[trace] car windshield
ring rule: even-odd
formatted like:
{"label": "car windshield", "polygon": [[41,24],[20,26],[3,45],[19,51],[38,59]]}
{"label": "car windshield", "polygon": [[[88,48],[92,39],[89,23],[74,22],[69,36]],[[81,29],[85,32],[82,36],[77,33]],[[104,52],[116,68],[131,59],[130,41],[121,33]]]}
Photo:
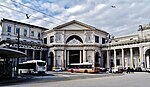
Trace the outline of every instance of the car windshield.
{"label": "car windshield", "polygon": [[37,62],[37,65],[41,66],[45,66],[47,64],[44,62]]}

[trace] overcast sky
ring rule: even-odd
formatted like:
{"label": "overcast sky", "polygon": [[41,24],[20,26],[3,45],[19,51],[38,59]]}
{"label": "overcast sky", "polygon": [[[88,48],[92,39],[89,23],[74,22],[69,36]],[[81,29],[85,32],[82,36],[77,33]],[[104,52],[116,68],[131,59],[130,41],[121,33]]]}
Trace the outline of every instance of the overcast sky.
{"label": "overcast sky", "polygon": [[[150,0],[15,0],[16,2],[12,2],[11,0],[0,0],[0,19],[5,18],[31,24],[45,27],[50,29],[55,26],[59,25],[72,20],[77,20],[84,23],[88,24],[105,31],[116,36],[132,34],[137,33],[138,26],[141,24],[148,24],[150,21]],[[24,12],[22,13],[18,12],[2,7],[2,5],[18,11]],[[36,10],[38,10],[46,14],[46,15],[28,8],[24,6],[27,6]],[[25,14],[28,14],[29,18],[30,19],[27,19]],[[17,2],[24,4],[22,5],[16,3]]]}

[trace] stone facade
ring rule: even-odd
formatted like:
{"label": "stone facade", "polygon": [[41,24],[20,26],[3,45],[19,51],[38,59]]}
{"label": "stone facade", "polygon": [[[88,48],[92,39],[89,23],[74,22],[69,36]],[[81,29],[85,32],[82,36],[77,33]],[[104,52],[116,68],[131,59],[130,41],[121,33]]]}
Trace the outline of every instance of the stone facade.
{"label": "stone facade", "polygon": [[73,63],[84,63],[86,62],[93,63],[93,67],[98,66],[104,66],[101,64],[103,64],[101,56],[101,48],[102,44],[105,44],[105,40],[108,34],[107,32],[97,29],[96,28],[82,23],[78,21],[73,20],[73,21],[63,24],[53,28],[52,30],[45,31],[44,34],[43,38],[47,39],[47,44],[50,48],[49,49],[49,59],[52,66],[62,67],[67,68],[68,66],[69,65]]}
{"label": "stone facade", "polygon": [[110,38],[110,34],[106,32],[89,25],[85,24],[75,20],[57,26],[50,30],[49,30],[45,28],[32,25],[19,22],[6,19],[2,19],[2,29],[1,40],[0,45],[6,47],[12,48],[13,49],[17,49],[17,40],[18,38],[17,29],[20,29],[20,41],[19,50],[25,52],[25,53],[30,56],[24,60],[20,60],[20,63],[21,62],[33,59],[41,59],[47,61],[49,70],[50,68],[51,70],[53,66],[65,68],[67,68],[70,64],[75,63],[84,63],[88,62],[93,64],[93,67],[103,67],[108,68],[122,66],[123,68],[132,67],[137,68],[135,67],[140,67],[143,69],[150,68],[150,35],[150,25],[140,25],[139,28],[138,33],[136,34],[129,35]]}
{"label": "stone facade", "polygon": [[107,55],[108,60],[107,61],[107,67],[112,67],[123,66],[124,68],[131,67],[135,68],[137,67],[141,67],[144,71],[146,68],[150,68],[150,59],[149,61],[150,52],[149,47],[150,49],[150,35],[149,37],[150,32],[150,28],[149,25],[150,27],[149,23],[148,25],[140,25],[139,28],[138,33],[136,34],[129,35],[117,37],[113,38],[110,43],[105,44],[102,49],[104,54]]}
{"label": "stone facade", "polygon": [[[29,60],[37,59],[36,60],[42,59],[40,60],[47,60],[47,55],[48,53],[47,46],[43,44],[42,36],[42,32],[46,30],[48,30],[48,29],[41,27],[33,25],[23,23],[11,20],[6,19],[2,19],[4,20],[1,20],[1,25],[2,29],[0,45],[3,47],[17,50],[21,51],[27,54],[29,56],[25,58],[20,58],[19,62],[21,62],[19,63]],[[19,33],[19,49],[17,49],[18,47],[18,31]],[[12,58],[12,61],[16,61],[17,60]]]}

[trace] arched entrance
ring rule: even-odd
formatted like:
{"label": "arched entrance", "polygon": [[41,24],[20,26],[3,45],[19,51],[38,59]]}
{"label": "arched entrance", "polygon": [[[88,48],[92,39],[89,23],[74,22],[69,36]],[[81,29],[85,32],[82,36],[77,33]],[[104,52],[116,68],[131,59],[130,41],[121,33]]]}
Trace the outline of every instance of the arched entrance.
{"label": "arched entrance", "polygon": [[50,64],[49,66],[49,70],[52,70],[52,68],[54,64],[54,56],[53,52],[50,52],[49,60]]}
{"label": "arched entrance", "polygon": [[[76,48],[74,49],[75,48],[67,50],[67,59],[68,61],[67,66],[68,64],[77,63],[81,63],[83,59],[82,58],[82,52],[83,54],[82,49],[78,49]],[[71,45],[69,46],[82,45],[83,41],[80,37],[76,35],[74,35],[70,36],[66,41],[66,44]]]}
{"label": "arched entrance", "polygon": [[150,49],[148,49],[145,53],[145,65],[144,62],[141,63],[146,66],[143,67],[147,68],[150,68]]}

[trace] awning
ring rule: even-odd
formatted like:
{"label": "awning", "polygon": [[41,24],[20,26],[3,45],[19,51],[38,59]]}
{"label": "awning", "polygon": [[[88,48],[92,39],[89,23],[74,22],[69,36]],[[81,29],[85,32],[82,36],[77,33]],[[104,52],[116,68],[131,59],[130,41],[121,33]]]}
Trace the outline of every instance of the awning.
{"label": "awning", "polygon": [[20,51],[15,50],[7,48],[1,48],[0,46],[0,57],[7,58],[15,58],[26,57],[28,56],[24,53]]}

